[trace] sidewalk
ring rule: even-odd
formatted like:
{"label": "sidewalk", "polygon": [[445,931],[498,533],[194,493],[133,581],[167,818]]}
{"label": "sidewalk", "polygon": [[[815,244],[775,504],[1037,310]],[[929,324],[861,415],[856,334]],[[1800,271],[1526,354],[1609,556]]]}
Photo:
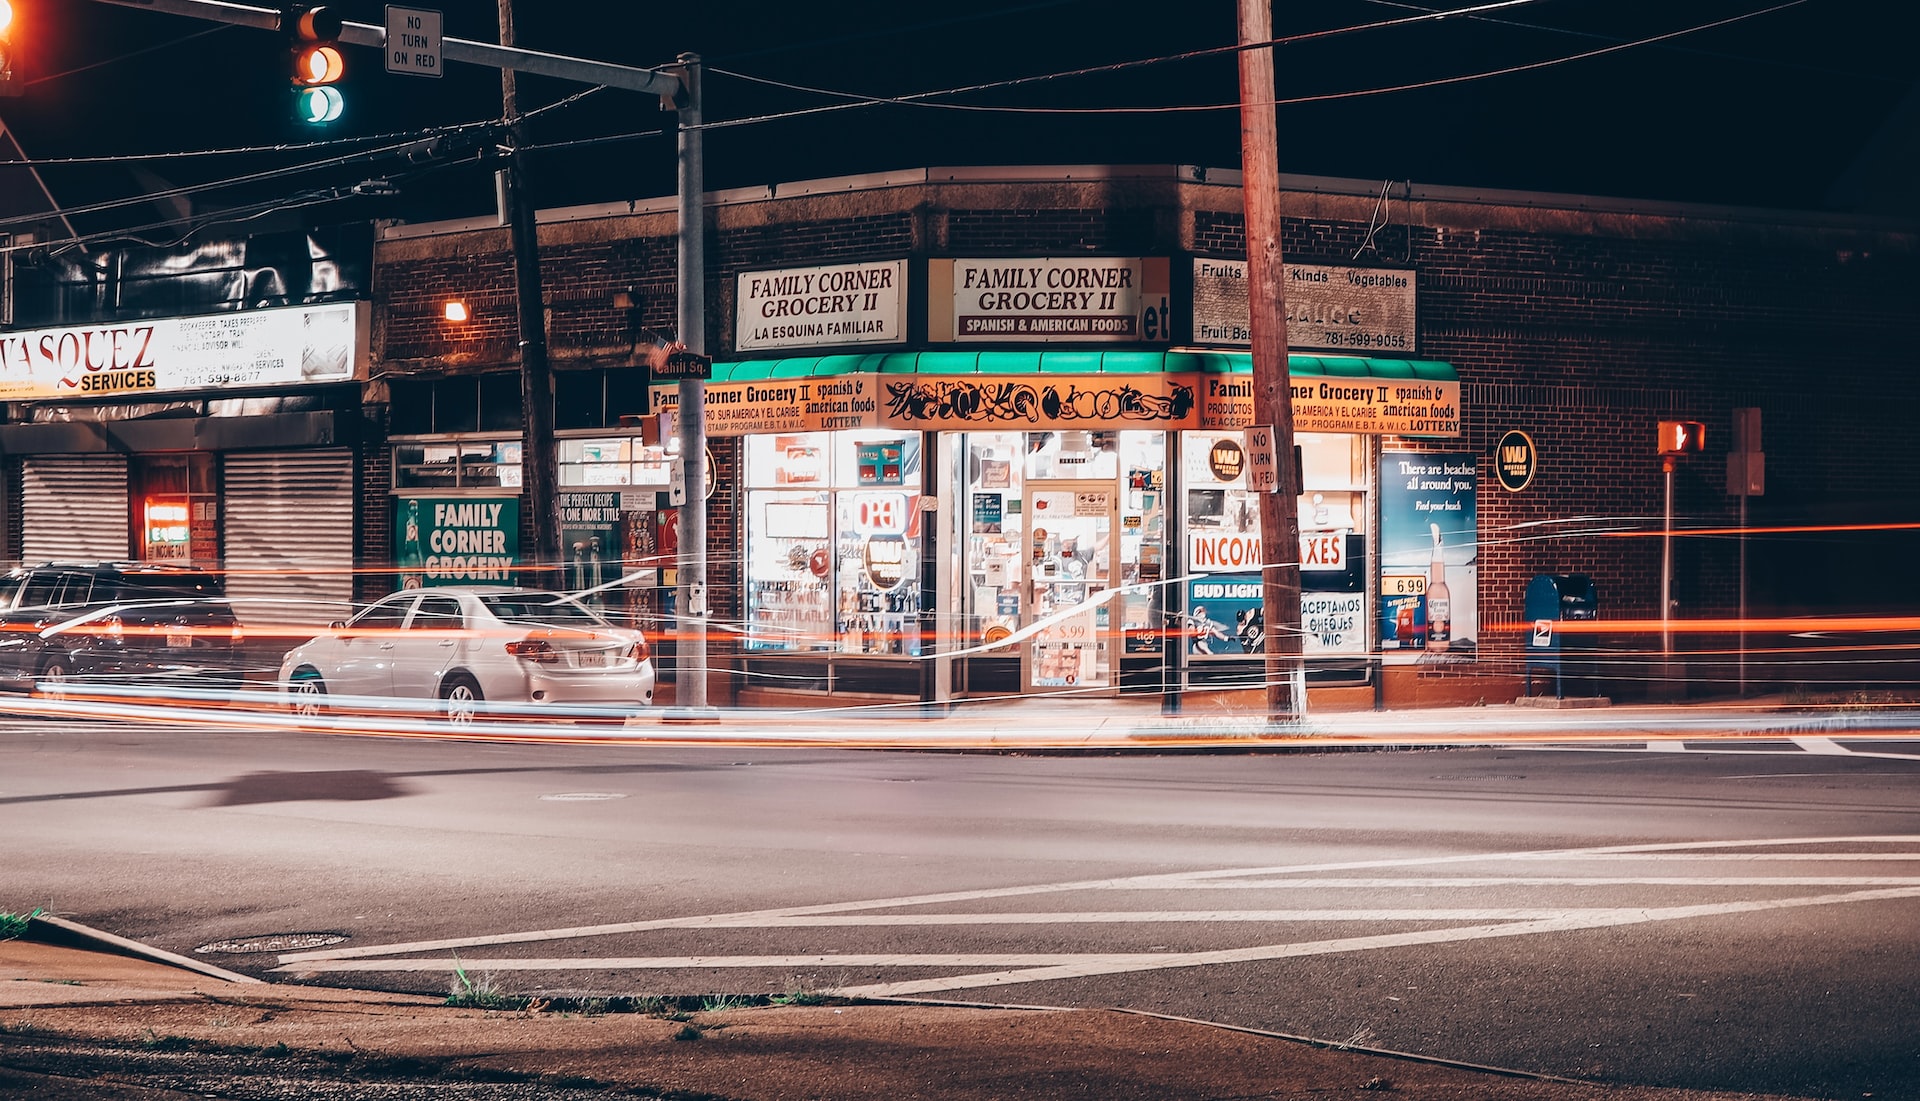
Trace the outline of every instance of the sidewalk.
{"label": "sidewalk", "polygon": [[[936,1098],[942,1101],[1199,1101],[1231,1098],[1406,1099],[1446,1101],[1752,1101],[1760,1095],[1603,1086],[1451,1065],[1121,1011],[871,1004],[741,1007],[672,1016],[583,1012],[582,1006],[492,1010],[447,1007],[434,998],[227,979],[90,947],[19,940],[0,942],[0,1091],[52,1098],[169,1098],[189,1095],[384,1098],[427,1091],[455,1097],[574,1098],[608,1095],[735,1101],[817,1098],[829,1101]],[[513,1093],[480,1092],[496,1082]]]}
{"label": "sidewalk", "polygon": [[622,733],[633,739],[694,742],[745,737],[755,741],[913,748],[1104,749],[1221,748],[1307,748],[1368,745],[1406,746],[1525,742],[1556,744],[1646,742],[1678,739],[1920,736],[1920,711],[1910,704],[1869,707],[1806,706],[1782,695],[1672,704],[1589,705],[1594,701],[1569,700],[1557,708],[1553,699],[1387,710],[1315,710],[1296,722],[1276,723],[1257,713],[1218,706],[1191,706],[1166,714],[1159,696],[1113,697],[1034,696],[935,704],[911,703],[825,705],[804,709],[716,708],[695,715],[670,704],[629,722]]}

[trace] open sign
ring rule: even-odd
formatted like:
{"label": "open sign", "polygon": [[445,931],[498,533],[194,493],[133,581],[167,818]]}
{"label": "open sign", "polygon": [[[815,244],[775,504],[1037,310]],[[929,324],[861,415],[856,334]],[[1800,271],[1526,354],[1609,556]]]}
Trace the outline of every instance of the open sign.
{"label": "open sign", "polygon": [[903,493],[867,493],[855,495],[853,520],[856,528],[863,535],[900,535],[906,532],[910,517],[907,498]]}

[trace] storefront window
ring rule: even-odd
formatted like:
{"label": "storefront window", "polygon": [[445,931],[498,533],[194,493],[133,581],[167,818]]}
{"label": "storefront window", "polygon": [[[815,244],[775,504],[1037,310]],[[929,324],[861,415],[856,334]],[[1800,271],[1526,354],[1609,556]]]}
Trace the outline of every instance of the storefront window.
{"label": "storefront window", "polygon": [[135,467],[139,492],[138,513],[141,558],[146,561],[211,562],[219,560],[219,507],[214,485],[215,458],[209,453],[140,456]]}
{"label": "storefront window", "polygon": [[[1186,622],[1189,655],[1199,658],[1235,656],[1262,652],[1266,625],[1261,572],[1263,549],[1258,495],[1248,488],[1244,441],[1240,431],[1182,433],[1186,513]],[[1298,498],[1304,651],[1309,656],[1365,654],[1365,436],[1302,433],[1297,435],[1304,493]]]}
{"label": "storefront window", "polygon": [[748,628],[747,649],[767,651],[835,650],[858,654],[919,655],[922,647],[919,631],[921,436],[896,432],[862,431],[756,435],[746,439]]}
{"label": "storefront window", "polygon": [[480,439],[424,443],[401,443],[395,445],[393,455],[394,486],[399,489],[516,488],[521,485],[522,444],[518,441]]}
{"label": "storefront window", "polygon": [[671,458],[678,453],[678,437],[667,440],[665,446],[649,445],[636,436],[557,440],[558,484],[563,487],[590,486],[629,486],[668,489],[672,472]]}

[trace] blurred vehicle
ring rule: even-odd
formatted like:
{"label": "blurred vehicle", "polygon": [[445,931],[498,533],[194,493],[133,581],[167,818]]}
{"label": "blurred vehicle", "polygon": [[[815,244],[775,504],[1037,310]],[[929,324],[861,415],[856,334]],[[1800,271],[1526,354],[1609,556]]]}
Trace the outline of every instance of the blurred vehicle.
{"label": "blurred vehicle", "polygon": [[108,686],[154,684],[214,689],[235,687],[245,677],[244,631],[223,596],[220,578],[206,571],[144,563],[53,563],[15,568],[0,577],[0,688],[59,694],[71,683]]}
{"label": "blurred vehicle", "polygon": [[513,587],[452,586],[399,592],[367,606],[355,616],[290,651],[281,665],[280,683],[290,709],[299,716],[315,717],[333,706],[414,707],[433,700],[451,723],[466,724],[482,712],[564,718],[621,718],[652,702],[656,675],[642,631],[616,626],[582,602],[561,594]]}

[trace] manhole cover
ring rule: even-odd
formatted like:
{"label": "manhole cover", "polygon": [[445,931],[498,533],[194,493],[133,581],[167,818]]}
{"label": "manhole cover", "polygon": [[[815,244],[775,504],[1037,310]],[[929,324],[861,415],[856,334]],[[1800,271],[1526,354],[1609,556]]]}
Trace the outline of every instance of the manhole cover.
{"label": "manhole cover", "polygon": [[237,954],[298,951],[333,945],[349,939],[347,935],[332,933],[282,933],[212,942],[196,947],[194,951],[200,954]]}
{"label": "manhole cover", "polygon": [[570,792],[541,795],[540,799],[546,801],[599,801],[621,799],[627,796],[623,793],[597,792]]}

